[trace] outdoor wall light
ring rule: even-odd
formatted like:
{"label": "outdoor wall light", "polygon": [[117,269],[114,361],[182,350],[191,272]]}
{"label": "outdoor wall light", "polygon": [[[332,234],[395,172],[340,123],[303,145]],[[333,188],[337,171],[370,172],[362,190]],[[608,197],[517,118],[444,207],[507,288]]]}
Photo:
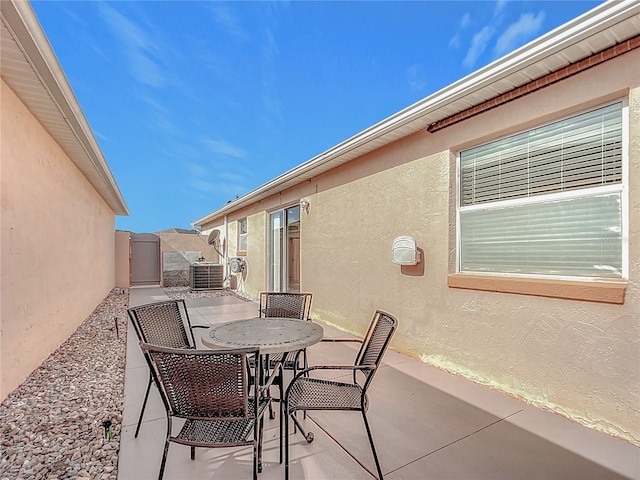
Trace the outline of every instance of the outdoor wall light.
{"label": "outdoor wall light", "polygon": [[299,203],[300,204],[300,208],[308,214],[309,213],[309,209],[310,203],[306,198],[302,198]]}
{"label": "outdoor wall light", "polygon": [[393,240],[392,247],[392,263],[400,265],[415,265],[421,262],[421,255],[416,245],[416,242],[414,238],[409,236],[399,236]]}

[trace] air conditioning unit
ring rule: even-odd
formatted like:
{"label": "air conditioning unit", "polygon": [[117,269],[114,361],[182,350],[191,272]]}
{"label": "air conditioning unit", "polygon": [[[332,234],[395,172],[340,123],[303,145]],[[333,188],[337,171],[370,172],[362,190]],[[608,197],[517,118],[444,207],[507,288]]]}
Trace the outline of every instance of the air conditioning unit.
{"label": "air conditioning unit", "polygon": [[224,280],[224,270],[223,265],[209,262],[198,262],[190,265],[190,288],[193,290],[203,290],[222,289]]}

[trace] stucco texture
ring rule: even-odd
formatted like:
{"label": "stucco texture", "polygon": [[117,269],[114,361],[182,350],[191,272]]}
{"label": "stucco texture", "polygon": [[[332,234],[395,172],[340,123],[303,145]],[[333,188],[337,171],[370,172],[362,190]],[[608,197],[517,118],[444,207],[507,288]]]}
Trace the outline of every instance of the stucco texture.
{"label": "stucco texture", "polygon": [[266,290],[266,266],[267,262],[266,255],[266,233],[268,228],[267,221],[267,215],[263,212],[247,217],[247,231],[253,233],[248,238],[246,260],[247,258],[245,281],[244,286],[246,294],[256,298],[260,291]]}
{"label": "stucco texture", "polygon": [[[432,134],[422,130],[236,211],[228,211],[229,218],[250,215],[265,218],[269,211],[296,204],[302,198],[309,199],[309,213],[301,213],[301,290],[314,293],[311,317],[362,336],[376,309],[386,310],[399,318],[399,327],[391,347],[425,362],[521,398],[530,403],[640,445],[640,68],[640,50],[636,50]],[[628,102],[629,144],[628,280],[623,304],[617,304],[448,287],[448,277],[456,272],[456,155],[462,150],[614,101]],[[250,223],[247,286],[262,288],[267,269],[265,235],[268,224]],[[391,262],[391,246],[395,236],[412,235],[423,253],[422,263],[415,267],[401,267]],[[264,271],[256,269],[264,261]]]}
{"label": "stucco texture", "polygon": [[1,311],[1,377],[0,398],[4,399],[33,370],[66,339],[109,292],[115,283],[115,256],[114,212],[3,80],[1,110],[1,270],[2,288]]}
{"label": "stucco texture", "polygon": [[[629,282],[623,306],[531,296],[447,288],[447,277],[455,251],[455,197],[454,149],[431,153],[437,146],[455,140],[457,132],[448,131],[448,138],[435,138],[423,148],[427,155],[419,156],[421,140],[407,139],[335,171],[328,179],[317,179],[318,193],[308,197],[312,207],[310,215],[302,215],[303,289],[314,292],[313,317],[362,335],[375,309],[379,308],[398,315],[400,327],[392,346],[428,363],[517,396],[537,406],[559,413],[594,428],[640,444],[640,285],[640,227],[638,216],[640,201],[640,113],[639,88],[629,94],[630,148]],[[391,263],[391,240],[400,235],[412,235],[423,250],[423,275]],[[460,139],[500,125],[515,116],[495,114],[487,123],[460,127]],[[415,159],[398,162],[410,151]],[[526,103],[513,109],[527,109]]]}

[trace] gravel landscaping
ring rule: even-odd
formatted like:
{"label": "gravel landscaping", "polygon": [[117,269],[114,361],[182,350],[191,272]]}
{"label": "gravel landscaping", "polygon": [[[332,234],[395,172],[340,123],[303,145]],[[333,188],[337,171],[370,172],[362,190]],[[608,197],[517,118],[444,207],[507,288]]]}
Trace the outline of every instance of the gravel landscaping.
{"label": "gravel landscaping", "polygon": [[[0,478],[8,480],[47,479],[86,479],[117,480],[117,472],[120,430],[122,420],[126,342],[128,290],[114,289],[66,341],[31,374],[0,406],[0,424],[2,455],[0,462]],[[105,430],[103,422],[111,422],[110,435]]]}
{"label": "gravel landscaping", "polygon": [[[128,289],[115,288],[67,340],[49,357],[14,391],[0,404],[0,480],[40,480],[85,479],[116,480],[123,405],[127,325]],[[170,298],[197,298],[236,294],[227,290],[191,292],[187,286],[163,289]],[[104,422],[111,423],[107,432]]]}
{"label": "gravel landscaping", "polygon": [[258,299],[245,294],[236,293],[238,292],[225,289],[221,290],[199,290],[193,291],[188,287],[167,287],[163,289],[168,297],[173,299],[190,298],[204,298],[218,296],[234,296],[246,301],[254,301]]}

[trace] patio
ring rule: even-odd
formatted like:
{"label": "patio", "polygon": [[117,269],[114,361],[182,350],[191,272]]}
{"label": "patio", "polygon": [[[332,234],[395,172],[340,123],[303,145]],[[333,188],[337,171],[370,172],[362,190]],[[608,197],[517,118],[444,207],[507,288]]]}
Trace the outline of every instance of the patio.
{"label": "patio", "polygon": [[[559,416],[543,411],[496,391],[428,366],[402,354],[389,350],[370,390],[371,405],[368,413],[385,479],[595,479],[640,478],[640,448],[618,439],[588,429]],[[310,412],[304,425],[315,434],[315,439],[310,445],[297,433],[291,441],[291,478],[296,479],[374,479],[375,468],[361,417],[358,413],[330,412]],[[166,429],[165,413],[156,390],[152,389],[139,436],[134,438],[135,427],[148,377],[148,373],[133,328],[129,328],[125,380],[125,397],[118,470],[120,480],[156,479],[158,472]],[[164,479],[251,478],[251,448],[197,449],[195,461],[190,461],[188,447],[171,444]],[[257,304],[229,295],[210,298],[186,299],[192,324],[211,324],[256,316]],[[278,418],[266,421],[262,480],[284,479],[284,466],[278,463]],[[308,349],[309,364],[351,364],[357,349],[351,344],[319,344]],[[167,299],[164,289],[156,287],[130,289],[130,306]],[[325,326],[325,337],[346,336],[336,329]]]}

